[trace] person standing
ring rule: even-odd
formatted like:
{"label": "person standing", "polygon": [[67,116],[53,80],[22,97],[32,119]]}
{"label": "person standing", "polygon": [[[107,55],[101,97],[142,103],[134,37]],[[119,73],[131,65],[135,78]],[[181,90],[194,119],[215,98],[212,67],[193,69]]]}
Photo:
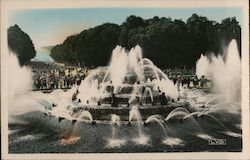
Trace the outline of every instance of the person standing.
{"label": "person standing", "polygon": [[194,79],[193,78],[193,83],[194,87],[197,87],[199,83],[198,77],[196,75]]}
{"label": "person standing", "polygon": [[203,88],[206,84],[206,79],[204,75],[202,75],[200,79],[200,86]]}
{"label": "person standing", "polygon": [[111,98],[111,107],[118,107],[117,98],[114,93],[112,93]]}

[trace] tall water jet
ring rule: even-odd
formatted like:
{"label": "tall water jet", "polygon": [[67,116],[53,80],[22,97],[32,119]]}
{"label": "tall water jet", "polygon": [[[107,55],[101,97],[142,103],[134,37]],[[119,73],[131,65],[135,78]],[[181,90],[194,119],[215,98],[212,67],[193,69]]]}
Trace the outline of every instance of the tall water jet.
{"label": "tall water jet", "polygon": [[117,130],[120,125],[120,118],[119,116],[115,114],[111,114],[111,120],[110,124],[111,122],[112,132],[112,136],[109,140],[108,138],[108,142],[107,146],[108,148],[119,147],[123,145],[126,141],[123,139],[119,139],[118,137]]}
{"label": "tall water jet", "polygon": [[118,115],[114,114],[112,114],[111,117],[111,121],[112,125],[111,123],[112,127],[112,139],[117,139],[118,138],[117,135],[117,130],[116,126],[120,126],[120,117]]}
{"label": "tall water jet", "polygon": [[97,74],[101,74],[100,72],[94,71],[90,74],[90,75],[86,77],[79,87],[78,89],[79,93],[77,97],[79,99],[85,104],[87,103],[87,101],[91,104],[96,104],[96,102],[95,100],[100,98],[101,96],[101,92],[99,87],[98,80],[93,81]]}
{"label": "tall water jet", "polygon": [[137,106],[133,106],[130,111],[129,114],[129,123],[130,123],[134,120],[136,120],[138,128],[138,136],[140,137],[136,137],[134,140],[137,144],[144,145],[148,143],[148,137],[145,136],[142,130],[142,118],[139,110]]}
{"label": "tall water jet", "polygon": [[25,66],[21,67],[15,54],[13,53],[9,53],[6,58],[8,58],[4,61],[6,62],[6,66],[8,66],[8,88],[9,98],[14,98],[14,96],[18,94],[22,94],[26,93],[31,90],[32,90],[32,74],[31,69]]}
{"label": "tall water jet", "polygon": [[14,119],[13,115],[14,116],[18,114],[22,114],[26,112],[35,111],[41,110],[40,104],[35,101],[31,96],[29,93],[32,89],[32,73],[30,68],[25,66],[20,67],[17,56],[14,53],[10,52],[9,53],[3,54],[5,59],[3,62],[3,66],[7,67],[5,72],[1,74],[3,74],[2,79],[3,83],[2,87],[6,87],[5,92],[6,93],[2,93],[2,96],[6,96],[7,101],[9,108],[8,106],[9,121]]}
{"label": "tall water jet", "polygon": [[143,72],[142,68],[143,67],[139,68],[138,63],[142,58],[142,54],[141,49],[138,45],[133,48],[128,52],[123,48],[121,46],[117,46],[113,51],[109,67],[103,79],[102,83],[109,80],[112,81],[113,84],[115,88],[114,87],[114,91],[116,94],[118,90],[118,86],[122,85],[124,80],[127,73],[132,72],[136,74],[137,78],[137,80],[143,80]]}
{"label": "tall water jet", "polygon": [[222,55],[217,56],[211,55],[210,61],[208,57],[201,56],[201,57],[197,62],[196,69],[196,73],[198,76],[203,75],[212,79],[213,87],[214,90],[224,95],[226,101],[231,102],[236,101],[240,101],[241,99],[241,62],[240,57],[237,46],[236,40],[232,40],[229,44],[224,55],[220,56]]}
{"label": "tall water jet", "polygon": [[196,66],[196,74],[199,79],[200,77],[201,79],[202,75],[206,76],[210,75],[209,69],[209,65],[210,65],[208,57],[204,56],[206,55],[201,54],[200,59],[197,61]]}
{"label": "tall water jet", "polygon": [[119,46],[117,46],[113,51],[111,60],[109,68],[110,72],[110,79],[115,87],[114,92],[115,90],[115,94],[117,90],[116,89],[117,86],[122,84],[124,80],[125,76],[127,72],[128,62],[128,57],[126,52],[125,49]]}
{"label": "tall water jet", "polygon": [[139,65],[140,61],[142,61],[143,57],[142,59],[142,51],[140,47],[140,46],[136,45],[138,46],[136,46],[130,50],[129,54],[128,55],[129,64],[128,66],[129,68],[127,69],[133,71],[136,75],[137,76],[137,80],[142,81],[144,80],[144,72],[143,65]]}

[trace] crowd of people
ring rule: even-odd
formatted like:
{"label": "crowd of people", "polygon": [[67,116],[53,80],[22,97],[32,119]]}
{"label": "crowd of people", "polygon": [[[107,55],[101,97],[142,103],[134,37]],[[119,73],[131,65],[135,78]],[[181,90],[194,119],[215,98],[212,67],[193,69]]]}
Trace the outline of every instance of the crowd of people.
{"label": "crowd of people", "polygon": [[199,78],[195,75],[195,71],[193,70],[176,70],[178,69],[174,70],[169,69],[167,70],[163,70],[163,72],[167,75],[169,79],[173,81],[174,85],[177,84],[177,86],[182,85],[180,86],[185,86],[189,88],[193,87],[194,88],[202,88],[211,87],[212,85],[211,81],[206,77],[203,75]]}
{"label": "crowd of people", "polygon": [[173,82],[175,86],[176,83],[177,85],[181,85],[182,87],[185,86],[189,88],[205,88],[210,86],[208,85],[209,83],[211,88],[211,81],[204,76],[204,75],[199,79],[197,76],[193,75],[186,75],[180,76],[182,75],[178,75],[170,78]]}
{"label": "crowd of people", "polygon": [[[68,89],[72,87],[74,85],[80,85],[82,80],[84,80],[87,75],[89,74],[90,70],[90,69],[82,67],[70,66],[59,65],[54,63],[47,64],[45,63],[39,63],[35,62],[37,63],[30,64],[32,68],[33,73],[33,89],[35,90],[58,89]],[[173,81],[174,85],[180,86],[185,86],[189,88],[192,87],[199,87],[201,88],[208,87],[208,82],[211,82],[204,76],[203,76],[199,79],[195,74],[193,70],[182,70],[164,69],[163,72],[167,75],[169,79]]]}
{"label": "crowd of people", "polygon": [[35,63],[31,64],[33,75],[33,89],[36,90],[56,89],[66,89],[70,88],[74,85],[80,85],[81,81],[86,77],[89,71],[87,68],[81,68],[69,66],[62,66],[55,64]]}

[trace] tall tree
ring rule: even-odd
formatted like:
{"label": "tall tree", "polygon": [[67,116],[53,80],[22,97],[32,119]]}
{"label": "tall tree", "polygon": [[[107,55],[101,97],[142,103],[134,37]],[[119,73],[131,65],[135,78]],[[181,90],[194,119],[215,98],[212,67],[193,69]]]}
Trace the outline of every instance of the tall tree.
{"label": "tall tree", "polygon": [[8,28],[8,45],[11,51],[17,55],[20,65],[23,65],[32,59],[36,54],[33,43],[30,37],[24,32],[20,29],[18,25],[15,25]]}

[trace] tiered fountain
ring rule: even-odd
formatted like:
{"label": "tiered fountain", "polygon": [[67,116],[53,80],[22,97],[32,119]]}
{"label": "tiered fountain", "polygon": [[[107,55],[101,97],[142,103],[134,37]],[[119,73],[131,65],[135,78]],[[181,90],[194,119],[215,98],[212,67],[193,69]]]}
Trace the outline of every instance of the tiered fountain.
{"label": "tiered fountain", "polygon": [[[55,104],[58,106],[52,109],[52,111],[55,109],[58,114],[58,108],[62,111],[62,106],[66,107],[65,111],[69,113],[71,119],[78,120],[82,114],[86,115],[89,119],[100,120],[110,120],[112,114],[119,115],[122,121],[129,120],[129,112],[133,106],[137,106],[143,120],[146,120],[149,115],[156,114],[161,114],[163,117],[177,107],[185,107],[187,104],[183,102],[177,101],[178,95],[177,87],[167,77],[161,70],[154,65],[152,61],[146,58],[142,58],[141,48],[137,46],[129,51],[131,52],[126,52],[124,48],[117,46],[113,52],[110,64],[108,67],[103,67],[95,69],[82,83],[79,88],[75,87],[68,95],[68,100],[63,104]],[[67,117],[59,116],[60,120]],[[88,115],[92,115],[91,119]]]}

